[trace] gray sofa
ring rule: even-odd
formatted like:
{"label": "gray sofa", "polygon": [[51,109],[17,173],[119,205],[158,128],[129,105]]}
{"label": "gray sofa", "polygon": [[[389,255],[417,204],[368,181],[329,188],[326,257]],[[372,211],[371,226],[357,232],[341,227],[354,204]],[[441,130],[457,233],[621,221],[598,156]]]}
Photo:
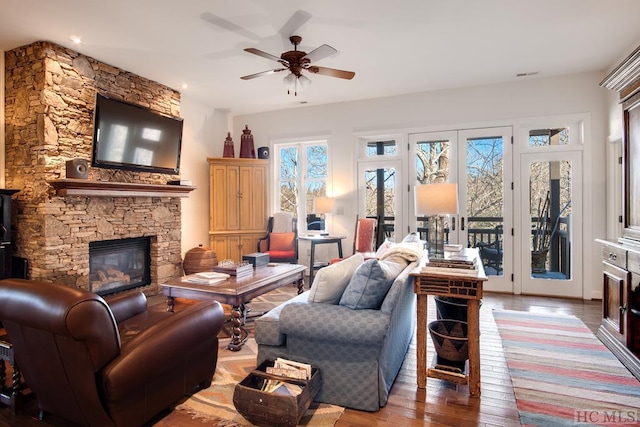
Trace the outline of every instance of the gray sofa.
{"label": "gray sofa", "polygon": [[322,388],[314,400],[366,411],[376,411],[386,405],[390,389],[402,365],[414,333],[416,318],[416,298],[413,288],[413,278],[409,276],[419,262],[414,255],[412,262],[407,261],[391,285],[378,309],[353,309],[343,305],[327,303],[309,302],[309,291],[297,296],[257,319],[255,337],[259,349],[257,363],[282,357],[310,364],[320,370],[322,381]]}

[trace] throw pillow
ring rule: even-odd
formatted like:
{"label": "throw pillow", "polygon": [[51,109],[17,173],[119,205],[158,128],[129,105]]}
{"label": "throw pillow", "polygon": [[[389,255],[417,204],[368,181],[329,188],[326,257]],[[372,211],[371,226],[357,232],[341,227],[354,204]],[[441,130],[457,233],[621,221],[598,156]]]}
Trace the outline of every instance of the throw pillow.
{"label": "throw pillow", "polygon": [[271,233],[269,239],[269,249],[275,251],[285,251],[290,250],[294,248],[295,240],[295,233]]}
{"label": "throw pillow", "polygon": [[336,304],[339,302],[346,287],[357,268],[364,262],[364,258],[362,254],[357,253],[352,256],[323,268],[318,271],[314,278],[308,298],[309,302]]}
{"label": "throw pillow", "polygon": [[376,259],[369,259],[356,269],[341,298],[339,304],[354,309],[379,309],[394,280],[401,272],[405,268],[402,264],[386,261],[380,261]]}

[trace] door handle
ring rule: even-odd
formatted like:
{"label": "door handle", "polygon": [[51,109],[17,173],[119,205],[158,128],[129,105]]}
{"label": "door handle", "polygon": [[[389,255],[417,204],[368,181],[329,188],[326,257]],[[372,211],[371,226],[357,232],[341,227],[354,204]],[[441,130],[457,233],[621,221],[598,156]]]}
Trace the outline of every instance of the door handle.
{"label": "door handle", "polygon": [[460,220],[460,226],[462,231],[466,230],[465,229],[465,221],[464,217],[461,217]]}
{"label": "door handle", "polygon": [[452,225],[451,230],[454,231],[455,231],[455,228],[456,218],[454,215],[452,218]]}

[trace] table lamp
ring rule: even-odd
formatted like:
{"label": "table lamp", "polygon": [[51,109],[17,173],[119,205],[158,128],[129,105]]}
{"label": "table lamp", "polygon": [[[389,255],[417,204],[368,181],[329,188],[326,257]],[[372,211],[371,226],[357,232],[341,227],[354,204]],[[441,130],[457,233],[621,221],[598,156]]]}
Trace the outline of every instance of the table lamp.
{"label": "table lamp", "polygon": [[326,230],[326,214],[334,212],[335,204],[335,199],[327,197],[316,197],[314,200],[314,210],[316,214],[322,215],[322,222],[321,235],[325,236],[330,234]]}
{"label": "table lamp", "polygon": [[428,232],[429,254],[433,256],[444,256],[444,215],[451,214],[458,214],[457,183],[437,183],[432,184],[418,185],[414,187],[415,207],[415,212],[416,216],[430,216],[428,223]]}

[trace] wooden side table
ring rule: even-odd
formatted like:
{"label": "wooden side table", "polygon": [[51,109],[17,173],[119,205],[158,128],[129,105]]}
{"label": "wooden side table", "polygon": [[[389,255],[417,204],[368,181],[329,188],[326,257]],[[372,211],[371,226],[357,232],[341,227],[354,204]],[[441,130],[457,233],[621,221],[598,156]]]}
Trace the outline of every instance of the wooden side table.
{"label": "wooden side table", "polygon": [[[426,388],[427,376],[446,380],[461,384],[469,384],[469,394],[474,397],[480,396],[479,305],[483,295],[483,282],[487,280],[476,249],[476,270],[466,270],[453,268],[443,269],[428,269],[421,268],[419,272],[410,274],[414,277],[414,291],[417,295],[417,384],[419,388]],[[434,295],[459,298],[468,300],[467,309],[468,337],[469,363],[468,373],[462,374],[435,369],[427,369],[427,307],[428,295]]]}
{"label": "wooden side table", "polygon": [[[17,364],[15,360],[12,345],[9,341],[7,335],[0,333],[0,402],[11,407],[13,414],[15,414],[21,410],[22,400],[22,391],[25,387],[21,381],[21,375]],[[12,380],[11,387],[7,388],[6,383],[7,378],[5,361],[11,365],[12,371]],[[4,331],[2,328],[0,331]]]}
{"label": "wooden side table", "polygon": [[346,236],[339,236],[329,235],[325,236],[321,235],[310,235],[306,236],[299,236],[298,240],[309,240],[311,247],[309,272],[309,288],[313,283],[315,271],[328,265],[328,263],[315,263],[315,246],[319,244],[330,244],[332,243],[337,244],[339,258],[343,258],[342,240],[346,238]]}

